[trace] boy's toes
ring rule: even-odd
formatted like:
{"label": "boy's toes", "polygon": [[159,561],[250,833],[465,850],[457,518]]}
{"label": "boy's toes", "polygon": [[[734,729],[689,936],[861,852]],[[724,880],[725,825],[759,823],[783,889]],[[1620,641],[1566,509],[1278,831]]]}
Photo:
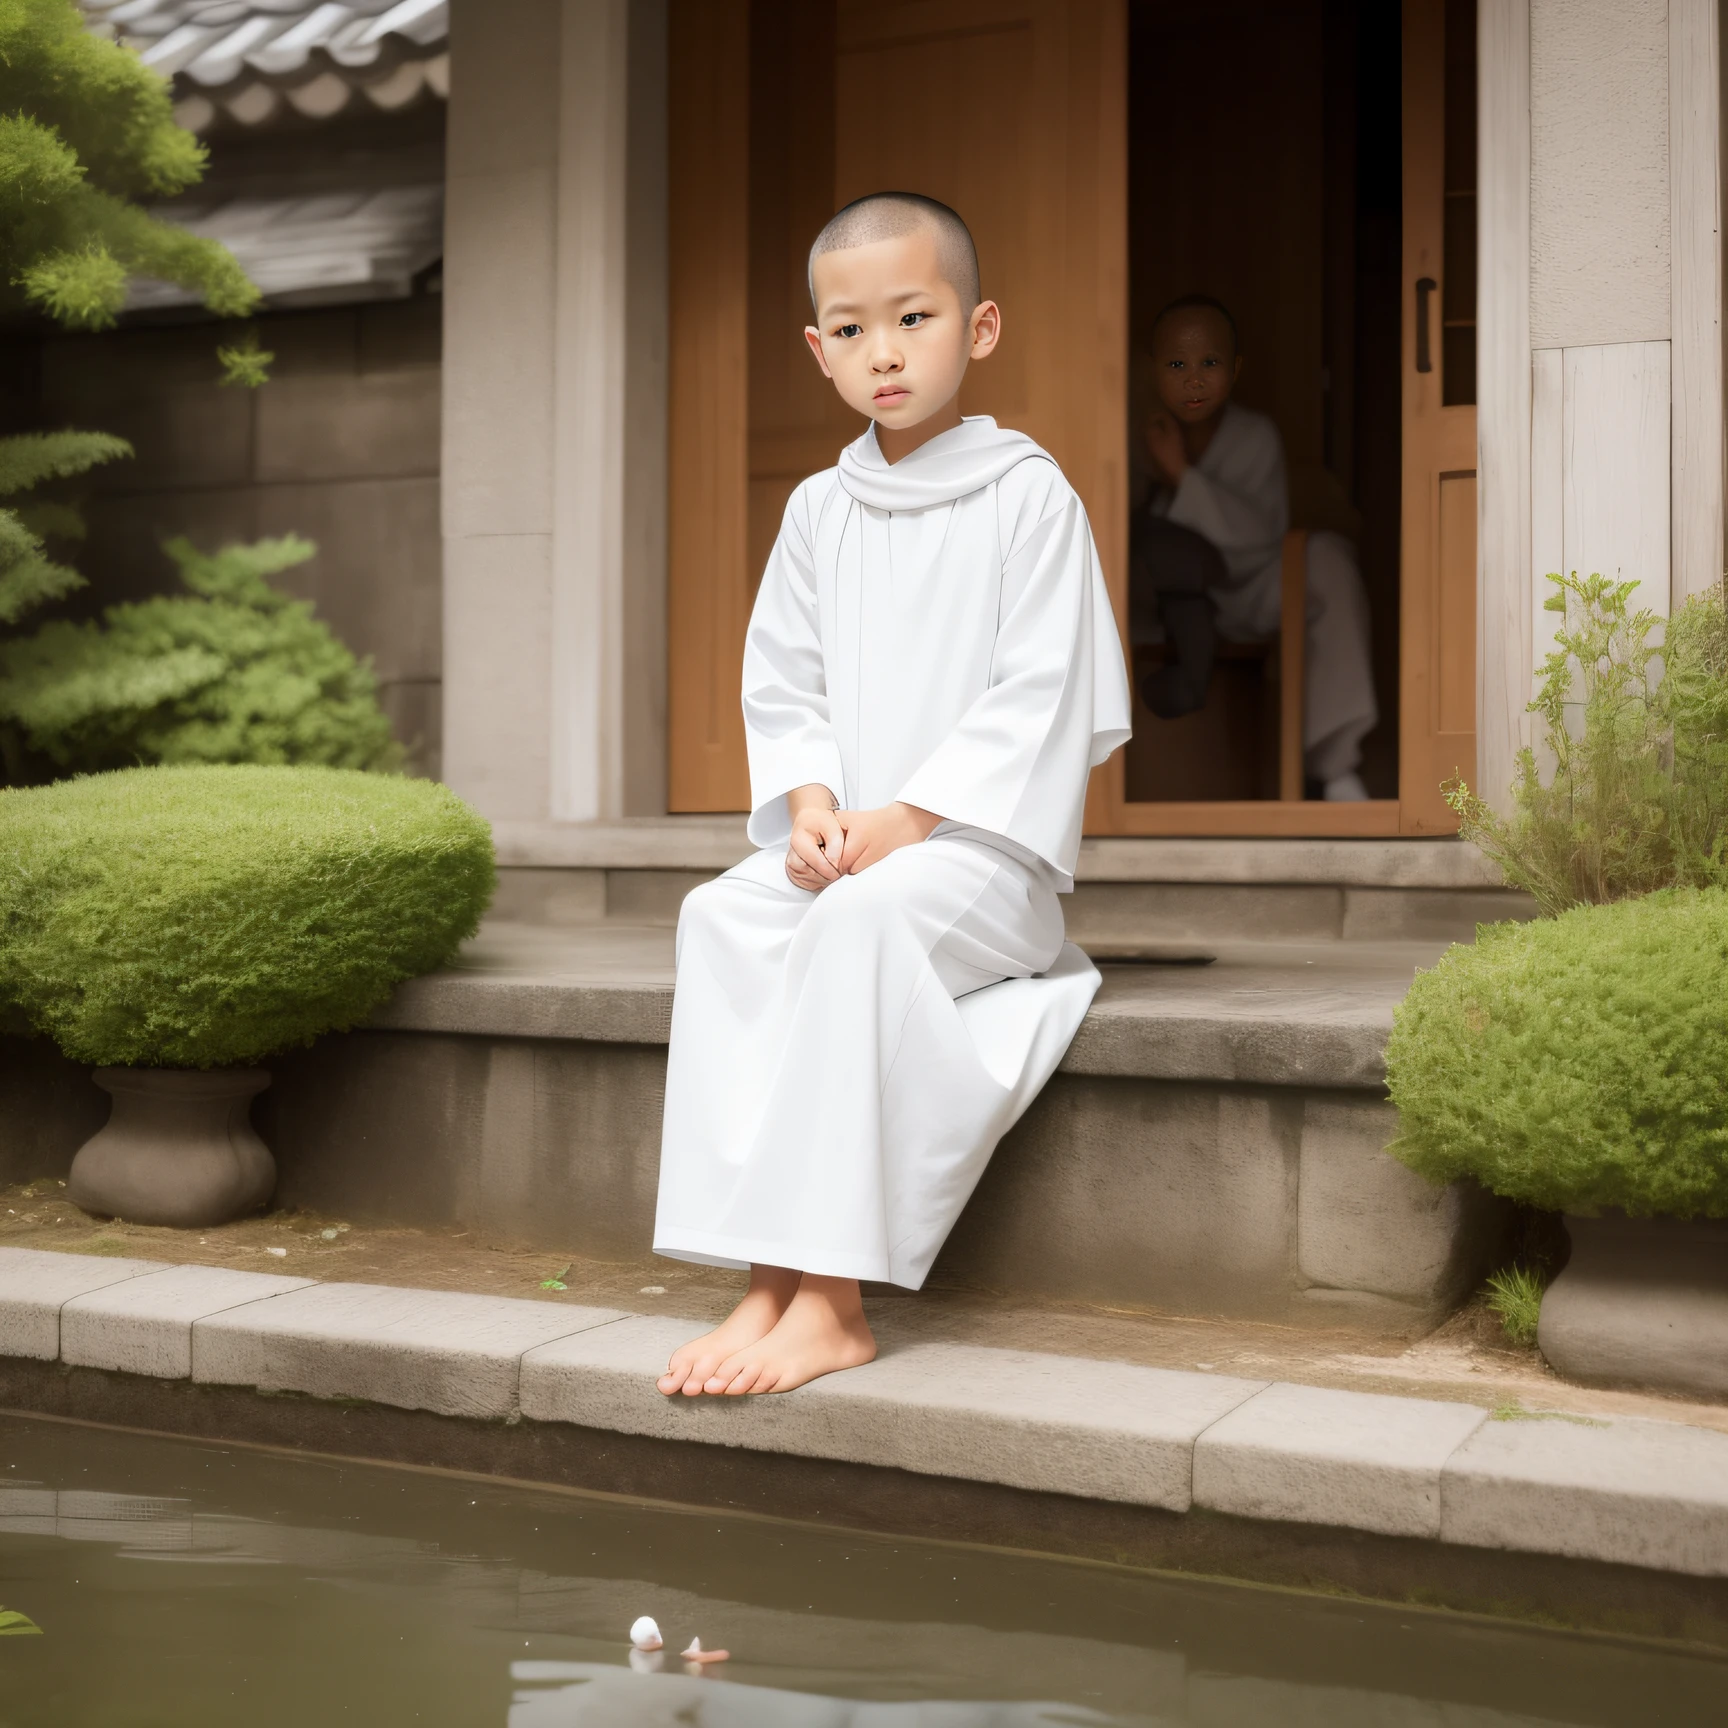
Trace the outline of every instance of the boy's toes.
{"label": "boy's toes", "polygon": [[706,1383],[706,1391],[714,1395],[738,1395],[748,1390],[760,1373],[760,1365],[746,1358],[733,1358],[719,1365]]}
{"label": "boy's toes", "polygon": [[693,1351],[681,1350],[672,1356],[667,1370],[657,1381],[658,1390],[665,1396],[674,1396],[681,1392],[693,1396],[700,1393],[704,1383],[713,1366],[712,1357],[704,1358]]}

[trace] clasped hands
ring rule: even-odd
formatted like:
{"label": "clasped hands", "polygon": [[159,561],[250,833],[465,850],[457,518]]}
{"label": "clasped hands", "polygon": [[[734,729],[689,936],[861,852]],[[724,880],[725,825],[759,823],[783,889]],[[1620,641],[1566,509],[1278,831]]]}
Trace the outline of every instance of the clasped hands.
{"label": "clasped hands", "polygon": [[938,815],[899,801],[873,810],[834,809],[834,800],[825,785],[802,786],[787,795],[792,818],[786,873],[795,886],[815,893],[843,875],[859,873],[904,846],[922,843],[942,820]]}

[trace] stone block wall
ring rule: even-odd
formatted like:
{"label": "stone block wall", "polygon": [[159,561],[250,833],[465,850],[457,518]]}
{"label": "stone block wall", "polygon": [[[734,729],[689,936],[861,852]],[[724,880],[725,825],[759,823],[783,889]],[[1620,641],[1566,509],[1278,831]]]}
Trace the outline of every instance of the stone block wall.
{"label": "stone block wall", "polygon": [[76,561],[93,585],[77,604],[84,609],[174,589],[173,567],[159,549],[164,538],[183,533],[202,547],[294,532],[318,542],[318,557],[278,580],[307,600],[349,647],[374,661],[385,709],[420,772],[438,775],[441,755],[440,296],[406,300],[269,315],[258,322],[263,345],[275,353],[271,383],[256,392],[221,385],[214,353],[221,328],[206,322],[44,339],[37,354],[35,425],[112,431],[132,441],[138,456],[92,475],[86,504],[91,537]]}

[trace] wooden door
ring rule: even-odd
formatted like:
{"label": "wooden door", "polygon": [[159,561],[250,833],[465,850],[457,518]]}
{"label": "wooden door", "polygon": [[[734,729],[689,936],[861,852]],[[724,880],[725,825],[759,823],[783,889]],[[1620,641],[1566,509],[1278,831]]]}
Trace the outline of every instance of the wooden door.
{"label": "wooden door", "polygon": [[[1004,306],[1005,334],[998,353],[969,376],[962,406],[1029,433],[1055,455],[1087,506],[1114,592],[1125,607],[1126,517],[1125,6],[1118,0],[839,0],[839,4],[674,0],[672,23],[672,495],[670,691],[671,809],[737,810],[749,800],[738,696],[740,656],[750,600],[787,495],[800,477],[834,463],[841,445],[862,430],[802,355],[803,255],[816,230],[837,205],[876,189],[918,190],[955,206],[975,232],[985,292]],[[750,87],[748,126],[740,126],[728,92]]]}
{"label": "wooden door", "polygon": [[1402,629],[1401,676],[1400,831],[1409,835],[1453,832],[1457,825],[1439,790],[1455,774],[1474,779],[1477,670],[1476,346],[1475,0],[1404,0],[1404,197],[1403,479],[1401,541]]}

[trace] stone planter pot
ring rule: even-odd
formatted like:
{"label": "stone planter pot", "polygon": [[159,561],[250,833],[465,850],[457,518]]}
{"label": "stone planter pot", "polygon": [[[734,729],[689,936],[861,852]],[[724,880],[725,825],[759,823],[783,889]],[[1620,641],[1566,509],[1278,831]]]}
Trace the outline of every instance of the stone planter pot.
{"label": "stone planter pot", "polygon": [[255,1209],[269,1199],[276,1183],[276,1163],[249,1121],[251,1099],[271,1083],[269,1074],[259,1068],[201,1071],[112,1067],[95,1069],[92,1079],[113,1097],[109,1121],[77,1152],[68,1179],[68,1196],[84,1210],[133,1222],[189,1227],[210,1226]]}
{"label": "stone planter pot", "polygon": [[1728,1396],[1728,1220],[1635,1219],[1611,1213],[1600,1217],[1565,1216],[1572,1247],[1567,1266],[1543,1297],[1538,1341],[1543,1354],[1559,1372],[1577,1380],[1712,1396]]}

